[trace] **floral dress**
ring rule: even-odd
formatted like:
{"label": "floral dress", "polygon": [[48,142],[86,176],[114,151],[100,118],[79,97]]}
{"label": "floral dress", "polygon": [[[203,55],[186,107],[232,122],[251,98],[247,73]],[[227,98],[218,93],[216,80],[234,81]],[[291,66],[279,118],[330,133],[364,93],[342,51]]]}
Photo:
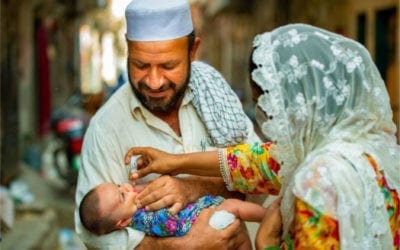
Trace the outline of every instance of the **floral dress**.
{"label": "floral dress", "polygon": [[135,229],[144,232],[148,235],[161,237],[178,236],[183,236],[190,230],[191,226],[195,221],[203,209],[209,207],[219,205],[225,199],[220,196],[207,195],[202,197],[195,202],[188,205],[176,215],[171,214],[167,208],[165,208],[155,211],[147,211],[143,209],[139,209],[133,216],[130,226]]}
{"label": "floral dress", "polygon": [[[231,188],[244,193],[255,194],[261,194],[266,193],[275,195],[279,193],[280,187],[279,174],[280,166],[270,155],[270,151],[275,145],[271,143],[266,143],[260,144],[256,143],[252,145],[243,144],[227,148],[224,153],[225,155],[225,164],[229,171]],[[289,235],[286,236],[282,247],[285,249],[340,249],[339,222],[333,218],[322,213],[299,198],[295,198],[295,211],[294,220]],[[384,174],[379,171],[375,160],[370,155],[364,154],[376,174],[377,178],[376,180],[384,197],[385,202],[393,238],[393,249],[399,249],[400,245],[400,207],[399,194],[388,186]]]}

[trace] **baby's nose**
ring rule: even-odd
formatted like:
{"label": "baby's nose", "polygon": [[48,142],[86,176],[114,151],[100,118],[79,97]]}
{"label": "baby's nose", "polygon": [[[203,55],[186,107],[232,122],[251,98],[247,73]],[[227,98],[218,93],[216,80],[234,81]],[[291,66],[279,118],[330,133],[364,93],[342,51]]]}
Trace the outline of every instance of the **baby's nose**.
{"label": "baby's nose", "polygon": [[132,192],[133,190],[133,186],[132,185],[128,183],[124,183],[123,185],[123,189],[124,187],[125,191]]}

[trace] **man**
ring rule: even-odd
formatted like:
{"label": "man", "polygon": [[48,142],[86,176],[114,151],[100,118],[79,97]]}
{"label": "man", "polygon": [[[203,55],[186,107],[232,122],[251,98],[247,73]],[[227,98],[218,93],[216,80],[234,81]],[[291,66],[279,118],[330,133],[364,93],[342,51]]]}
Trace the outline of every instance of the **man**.
{"label": "man", "polygon": [[[189,5],[185,0],[133,0],[126,9],[128,54],[128,71],[130,84],[123,85],[93,117],[85,136],[82,154],[82,167],[79,173],[76,195],[75,223],[77,232],[85,243],[90,247],[114,249],[165,249],[170,248],[181,249],[189,247],[196,249],[225,248],[234,250],[239,242],[247,237],[237,221],[226,230],[217,231],[208,226],[208,220],[211,215],[211,210],[202,213],[187,236],[176,238],[157,238],[146,236],[141,232],[129,229],[102,236],[94,236],[84,229],[80,222],[78,210],[81,199],[88,191],[101,182],[123,183],[127,181],[128,169],[124,164],[124,156],[128,149],[134,146],[151,146],[174,153],[204,150],[211,147],[235,144],[244,141],[258,141],[250,121],[243,112],[240,102],[223,78],[212,67],[194,60],[201,39],[194,36]],[[227,197],[234,195],[227,191],[221,178],[209,178],[185,176],[175,177],[165,176],[155,179],[155,175],[141,181],[153,180],[148,186],[138,185],[140,204],[152,210],[170,206],[170,212],[177,212],[188,203],[206,194],[217,194]]]}

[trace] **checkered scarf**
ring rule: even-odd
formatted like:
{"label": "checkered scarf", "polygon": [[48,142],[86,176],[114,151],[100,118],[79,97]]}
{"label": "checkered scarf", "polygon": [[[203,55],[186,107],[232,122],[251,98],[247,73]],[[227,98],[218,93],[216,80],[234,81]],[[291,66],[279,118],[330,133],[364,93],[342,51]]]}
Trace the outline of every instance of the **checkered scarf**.
{"label": "checkered scarf", "polygon": [[224,147],[237,144],[245,141],[249,133],[248,118],[244,112],[240,101],[238,97],[220,73],[210,66],[204,63],[198,61],[192,63],[190,80],[189,85],[192,91],[192,102],[208,131],[211,141],[215,146]]}

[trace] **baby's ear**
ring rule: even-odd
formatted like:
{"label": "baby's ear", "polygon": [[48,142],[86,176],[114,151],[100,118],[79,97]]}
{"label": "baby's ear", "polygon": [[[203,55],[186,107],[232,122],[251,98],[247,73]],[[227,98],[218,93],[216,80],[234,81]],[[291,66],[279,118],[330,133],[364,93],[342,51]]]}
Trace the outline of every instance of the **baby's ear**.
{"label": "baby's ear", "polygon": [[131,218],[127,218],[125,219],[119,220],[117,223],[117,227],[120,229],[127,227],[130,223],[131,222]]}

